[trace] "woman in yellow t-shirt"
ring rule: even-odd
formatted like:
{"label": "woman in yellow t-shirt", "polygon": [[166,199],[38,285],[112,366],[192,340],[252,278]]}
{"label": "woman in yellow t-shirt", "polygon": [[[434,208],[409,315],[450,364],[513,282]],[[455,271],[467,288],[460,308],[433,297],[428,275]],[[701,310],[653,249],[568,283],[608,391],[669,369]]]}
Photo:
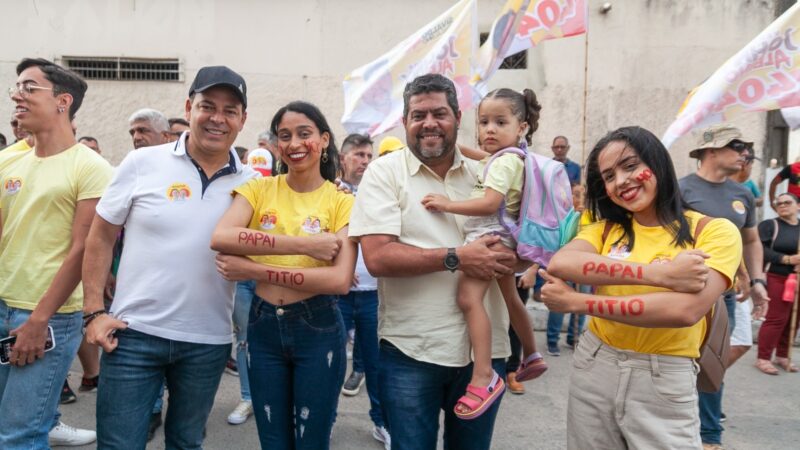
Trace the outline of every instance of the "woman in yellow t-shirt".
{"label": "woman in yellow t-shirt", "polygon": [[[337,190],[334,184],[337,153],[332,132],[325,118],[315,105],[298,101],[281,108],[272,120],[270,131],[277,137],[283,163],[279,176],[254,179],[235,190],[233,203],[217,227],[212,247],[224,253],[218,256],[218,267],[224,278],[235,281],[256,280],[256,294],[250,312],[248,328],[248,370],[253,406],[262,448],[327,449],[339,394],[344,379],[346,364],[345,342],[346,332],[336,301],[336,295],[348,293],[353,278],[357,247],[346,237],[353,197]],[[260,255],[248,258],[234,255]]]}
{"label": "woman in yellow t-shirt", "polygon": [[[592,149],[587,162],[587,206],[594,217],[605,219],[582,228],[577,237],[553,257],[547,272],[541,271],[547,283],[542,289],[542,299],[552,311],[588,314],[593,317],[575,352],[568,407],[568,449],[601,448],[701,448],[696,387],[696,359],[706,328],[704,317],[722,292],[731,287],[742,253],[741,236],[733,224],[724,219],[705,220],[699,234],[696,228],[703,215],[689,210],[681,197],[670,155],[655,135],[639,127],[625,127],[609,133]],[[597,286],[596,294],[576,293],[563,280]]]}

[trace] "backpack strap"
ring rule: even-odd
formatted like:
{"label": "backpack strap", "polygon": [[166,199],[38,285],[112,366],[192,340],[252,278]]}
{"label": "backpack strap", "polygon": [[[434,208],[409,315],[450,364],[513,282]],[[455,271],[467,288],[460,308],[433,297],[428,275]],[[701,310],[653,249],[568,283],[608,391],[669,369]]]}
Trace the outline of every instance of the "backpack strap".
{"label": "backpack strap", "polygon": [[606,239],[607,239],[610,232],[613,227],[614,223],[613,223],[608,220],[606,220],[604,227],[604,229],[602,235],[602,243],[605,243]]}
{"label": "backpack strap", "polygon": [[[777,237],[779,229],[779,225],[777,221],[778,220],[774,218],[772,219],[773,227],[773,232],[772,237],[770,243],[770,249],[774,248],[775,241]],[[771,262],[767,262],[765,265],[763,270],[765,273],[768,272],[771,267]]]}
{"label": "backpack strap", "polygon": [[[693,247],[696,247],[697,242],[700,235],[702,231],[705,227],[713,218],[709,216],[704,216],[699,219],[697,224],[693,235],[694,243]],[[708,339],[709,335],[711,331],[711,326],[713,314],[717,308],[712,306],[709,310],[705,316],[706,324],[706,330],[705,335],[701,344],[701,349],[703,344],[705,344]]]}
{"label": "backpack strap", "polygon": [[[527,155],[525,151],[516,147],[508,147],[493,154],[486,163],[483,173],[483,182],[485,183],[489,170],[491,164],[499,157],[506,154],[514,154],[520,157],[523,161],[525,165],[525,172],[528,172],[528,166],[530,162],[527,159]],[[499,222],[509,233],[514,234],[519,226],[518,223],[508,223],[505,219],[506,203],[504,198],[497,212]],[[520,211],[520,219],[527,212],[524,208],[528,199],[529,189],[525,189],[526,183],[529,179],[528,173],[523,178],[522,207]]]}
{"label": "backpack strap", "polygon": [[693,238],[694,242],[693,247],[696,247],[697,241],[702,231],[705,227],[713,218],[709,216],[702,216],[698,221],[694,231]]}

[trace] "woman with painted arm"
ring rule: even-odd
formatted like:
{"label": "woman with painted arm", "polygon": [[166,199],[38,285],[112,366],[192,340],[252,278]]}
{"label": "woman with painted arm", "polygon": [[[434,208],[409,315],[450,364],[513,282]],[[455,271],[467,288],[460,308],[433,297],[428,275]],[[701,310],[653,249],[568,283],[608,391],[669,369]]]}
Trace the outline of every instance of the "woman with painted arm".
{"label": "woman with painted arm", "polygon": [[[218,270],[228,280],[256,280],[256,296],[251,307],[247,332],[249,360],[247,369],[261,447],[272,449],[327,449],[339,394],[345,375],[345,329],[336,301],[336,294],[346,294],[350,288],[356,260],[356,245],[346,237],[353,197],[338,190],[334,184],[337,153],[331,129],[319,109],[307,102],[292,102],[278,111],[271,123],[271,132],[278,137],[278,146],[282,157],[281,174],[275,177],[255,179],[236,189],[233,204],[219,223],[211,247],[224,253],[217,257]],[[285,239],[325,239],[326,232],[334,234],[339,242],[314,257],[299,255],[246,257],[233,255],[257,255],[259,248],[282,245]]]}
{"label": "woman with painted arm", "polygon": [[[706,329],[705,315],[723,292],[731,286],[743,252],[739,231],[725,219],[709,219],[689,209],[681,199],[672,161],[666,149],[652,133],[639,127],[625,127],[609,133],[593,149],[587,161],[587,205],[594,217],[605,219],[582,229],[576,238],[553,257],[547,272],[541,271],[546,281],[541,297],[551,310],[591,315],[592,319],[575,352],[568,407],[568,449],[603,448],[701,448],[697,400],[695,363]],[[598,286],[596,294],[576,293],[561,279]]]}

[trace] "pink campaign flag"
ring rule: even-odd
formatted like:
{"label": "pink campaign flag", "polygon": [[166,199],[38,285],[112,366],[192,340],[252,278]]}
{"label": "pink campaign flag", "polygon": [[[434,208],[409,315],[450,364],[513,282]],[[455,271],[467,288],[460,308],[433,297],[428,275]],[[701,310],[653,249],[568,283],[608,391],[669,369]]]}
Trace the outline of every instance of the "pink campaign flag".
{"label": "pink campaign flag", "polygon": [[545,40],[567,37],[585,33],[587,28],[587,7],[586,0],[508,0],[494,22],[487,41],[480,47],[479,62],[479,70],[473,82],[480,93],[485,94],[487,81],[492,77],[506,57],[528,49]]}
{"label": "pink campaign flag", "polygon": [[676,119],[667,130],[662,139],[665,146],[670,147],[677,139],[696,128],[726,121],[744,112],[753,111],[766,111],[796,106],[800,106],[800,24],[800,3],[796,3],[764,30],[746,46],[727,61],[699,86],[692,90],[684,102]]}

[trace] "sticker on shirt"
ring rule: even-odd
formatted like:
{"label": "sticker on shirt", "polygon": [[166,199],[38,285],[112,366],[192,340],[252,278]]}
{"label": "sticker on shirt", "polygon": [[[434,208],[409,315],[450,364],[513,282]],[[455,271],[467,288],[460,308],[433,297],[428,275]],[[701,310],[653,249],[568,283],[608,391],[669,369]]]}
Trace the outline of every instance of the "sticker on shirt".
{"label": "sticker on shirt", "polygon": [[261,229],[268,230],[274,229],[277,223],[278,218],[277,211],[273,209],[269,209],[263,214],[261,216],[259,220]]}
{"label": "sticker on shirt", "polygon": [[732,202],[732,207],[733,209],[736,213],[741,215],[746,213],[746,209],[744,203],[738,200],[736,200]]}
{"label": "sticker on shirt", "polygon": [[609,252],[607,255],[609,258],[621,260],[627,259],[631,253],[629,246],[626,244],[615,244],[610,247]]}
{"label": "sticker on shirt", "polygon": [[321,223],[319,218],[315,216],[307,216],[304,220],[301,226],[302,230],[309,234],[317,234],[322,231],[321,227]]}
{"label": "sticker on shirt", "polygon": [[183,183],[173,183],[167,188],[166,193],[167,198],[171,201],[183,202],[191,197],[191,191],[188,185]]}
{"label": "sticker on shirt", "polygon": [[18,178],[8,178],[4,184],[4,189],[8,195],[12,195],[18,193],[22,186],[22,180]]}

